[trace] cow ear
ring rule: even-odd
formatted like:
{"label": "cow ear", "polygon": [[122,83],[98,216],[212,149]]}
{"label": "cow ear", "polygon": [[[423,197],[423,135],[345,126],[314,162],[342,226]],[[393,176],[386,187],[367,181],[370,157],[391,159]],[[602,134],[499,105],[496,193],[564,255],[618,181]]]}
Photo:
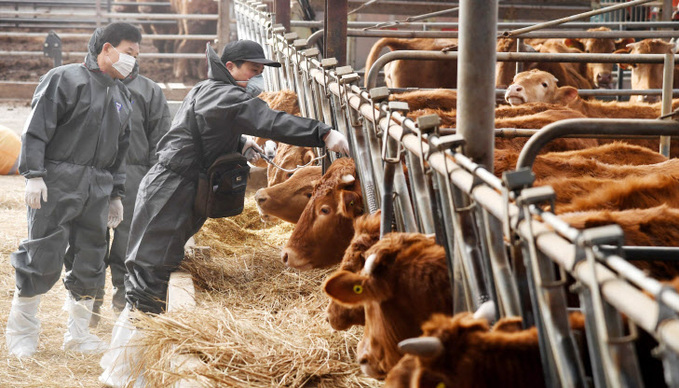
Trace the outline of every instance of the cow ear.
{"label": "cow ear", "polygon": [[363,205],[361,196],[355,191],[341,190],[341,196],[338,207],[338,214],[345,217],[354,219],[359,215],[363,213]]}
{"label": "cow ear", "polygon": [[315,155],[313,151],[311,150],[307,150],[309,151],[305,152],[302,158],[302,165],[306,165],[310,163],[315,157]]}
{"label": "cow ear", "polygon": [[574,101],[578,98],[578,90],[571,86],[564,86],[559,88],[558,89],[556,95],[557,102],[568,104]]}
{"label": "cow ear", "polygon": [[630,37],[626,38],[621,38],[614,41],[615,45],[616,52],[620,49],[626,48],[628,50],[625,52],[629,52],[631,48],[628,48],[628,45],[635,43],[635,39]]}
{"label": "cow ear", "polygon": [[577,39],[569,38],[565,38],[564,40],[564,44],[568,47],[575,48],[584,52],[584,45]]}
{"label": "cow ear", "polygon": [[341,270],[331,275],[324,281],[323,288],[324,292],[331,298],[341,304],[352,306],[359,305],[370,299],[371,293],[369,287],[366,287],[367,277],[347,271]]}

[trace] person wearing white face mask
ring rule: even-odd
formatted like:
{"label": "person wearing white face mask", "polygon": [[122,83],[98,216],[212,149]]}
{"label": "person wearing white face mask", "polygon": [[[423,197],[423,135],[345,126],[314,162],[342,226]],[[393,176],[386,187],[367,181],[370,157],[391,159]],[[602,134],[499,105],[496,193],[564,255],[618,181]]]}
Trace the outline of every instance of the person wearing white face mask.
{"label": "person wearing white face mask", "polygon": [[130,93],[121,81],[132,71],[142,37],[139,29],[129,23],[114,23],[95,31],[88,45],[88,53],[83,64],[69,64],[52,69],[42,77],[33,97],[31,113],[25,125],[19,162],[19,172],[27,179],[25,197],[28,208],[28,236],[11,255],[11,262],[16,271],[16,286],[5,333],[9,353],[18,357],[29,357],[37,351],[40,322],[37,315],[41,295],[49,291],[61,276],[64,256],[68,247],[73,251],[73,265],[64,275],[63,282],[70,295],[67,305],[69,315],[63,346],[64,350],[85,353],[97,353],[106,349],[106,344],[89,332],[88,326],[92,313],[93,297],[105,281],[106,228],[116,226],[122,219],[125,176],[124,162],[129,143],[131,110]]}

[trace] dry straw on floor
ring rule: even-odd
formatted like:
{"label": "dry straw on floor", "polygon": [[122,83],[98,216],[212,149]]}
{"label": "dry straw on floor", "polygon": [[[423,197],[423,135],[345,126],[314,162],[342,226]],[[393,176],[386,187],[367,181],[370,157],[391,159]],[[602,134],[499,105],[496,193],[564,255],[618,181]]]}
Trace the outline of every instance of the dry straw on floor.
{"label": "dry straw on floor", "polygon": [[[280,247],[287,239],[292,228],[290,224],[282,223],[265,225],[260,222],[252,200],[248,199],[244,213],[237,217],[208,221],[196,238],[197,244],[211,246],[213,258],[206,260],[185,261],[183,267],[192,274],[197,290],[197,306],[194,310],[173,312],[154,317],[141,317],[138,323],[144,332],[144,358],[148,386],[166,386],[182,379],[192,380],[206,387],[224,386],[241,387],[379,387],[382,383],[362,376],[355,359],[356,345],[362,334],[362,327],[345,332],[336,332],[327,324],[325,310],[328,300],[321,290],[321,283],[332,269],[303,272],[287,269],[278,258]],[[182,354],[198,355],[202,361],[199,367],[181,372],[171,371],[168,366]]]}

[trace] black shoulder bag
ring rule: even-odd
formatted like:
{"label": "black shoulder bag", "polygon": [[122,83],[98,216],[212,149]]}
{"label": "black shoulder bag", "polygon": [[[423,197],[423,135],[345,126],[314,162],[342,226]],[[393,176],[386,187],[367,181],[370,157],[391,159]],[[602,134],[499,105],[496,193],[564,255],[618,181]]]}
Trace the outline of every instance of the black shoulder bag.
{"label": "black shoulder bag", "polygon": [[213,164],[206,168],[203,158],[203,151],[200,137],[197,132],[197,125],[194,111],[192,117],[195,125],[190,129],[196,146],[197,155],[200,159],[200,170],[194,205],[194,213],[201,218],[219,218],[237,215],[243,212],[246,187],[250,168],[245,157],[238,152],[230,153],[218,157]]}

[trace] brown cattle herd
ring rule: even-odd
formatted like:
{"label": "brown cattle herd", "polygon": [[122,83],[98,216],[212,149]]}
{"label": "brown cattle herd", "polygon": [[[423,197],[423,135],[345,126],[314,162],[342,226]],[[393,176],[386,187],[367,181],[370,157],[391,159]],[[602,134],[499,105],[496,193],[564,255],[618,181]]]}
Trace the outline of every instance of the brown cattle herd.
{"label": "brown cattle herd", "polygon": [[[369,214],[363,206],[363,194],[353,159],[339,157],[323,175],[319,166],[302,166],[315,157],[315,150],[279,144],[275,158],[284,169],[269,174],[269,187],[257,191],[256,202],[263,220],[280,219],[297,224],[280,257],[287,266],[301,270],[337,266],[322,284],[328,297],[327,318],[333,330],[346,330],[355,325],[364,326],[363,336],[356,349],[356,360],[364,374],[385,381],[385,387],[545,387],[536,328],[522,329],[521,317],[506,317],[497,321],[465,312],[452,316],[451,284],[446,265],[446,251],[429,235],[393,232],[380,237],[380,212]],[[536,186],[550,185],[556,193],[555,214],[577,229],[618,223],[624,231],[625,246],[679,247],[679,160],[661,156],[657,140],[624,139],[566,138],[553,141],[539,153],[532,166]],[[659,118],[661,110],[660,102],[605,102],[578,96],[578,87],[611,87],[613,65],[551,63],[551,67],[529,63],[527,70],[509,78],[504,104],[496,106],[495,128],[539,129],[560,120],[576,118]],[[569,39],[527,42],[538,52],[645,53],[674,49],[673,44],[651,40],[636,42],[606,39]],[[434,113],[440,116],[442,127],[455,127],[457,95],[450,89],[429,89],[390,95],[390,100],[408,102],[410,119]],[[448,80],[448,84],[419,83],[428,68],[420,62],[418,71],[407,70],[413,61],[397,61],[385,70],[388,87],[455,88],[456,66],[440,66],[426,79]],[[393,50],[409,49],[456,50],[456,42],[449,40],[383,38],[374,46],[367,64],[373,64],[385,46]],[[516,167],[518,155],[527,138],[497,138],[495,142],[494,174],[499,177]],[[664,282],[679,278],[679,268],[673,261],[632,261],[651,276]],[[647,386],[664,386],[660,361],[639,352],[642,374]],[[659,88],[652,67],[637,63],[633,71],[633,85],[644,88]],[[278,109],[298,113],[295,94],[287,91],[261,96]],[[571,330],[585,336],[583,315],[576,312],[570,315]],[[500,39],[497,50],[516,50],[516,41]],[[648,352],[656,345],[648,335],[642,335],[640,348]],[[678,147],[673,141],[670,157],[677,157]],[[496,73],[499,87],[506,74]],[[581,348],[583,360],[588,360],[587,349]]]}

